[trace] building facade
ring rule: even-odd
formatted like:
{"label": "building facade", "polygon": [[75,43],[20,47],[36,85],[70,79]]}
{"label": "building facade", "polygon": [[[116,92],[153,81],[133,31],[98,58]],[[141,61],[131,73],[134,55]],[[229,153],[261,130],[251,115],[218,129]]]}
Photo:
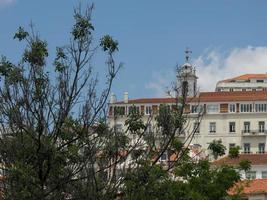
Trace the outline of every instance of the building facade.
{"label": "building facade", "polygon": [[[228,151],[231,147],[238,146],[241,148],[241,153],[250,154],[260,154],[266,152],[267,134],[267,74],[247,74],[218,82],[214,92],[197,92],[197,77],[195,68],[188,62],[188,57],[186,57],[186,63],[182,65],[177,76],[177,87],[186,86],[188,94],[184,113],[187,119],[186,127],[183,134],[179,134],[180,139],[183,140],[194,131],[194,136],[189,145],[195,145],[200,146],[202,150],[208,154],[207,150],[209,143],[215,140],[222,140],[223,145],[225,145]],[[114,126],[117,129],[125,130],[124,123],[132,109],[137,109],[142,115],[145,123],[152,115],[151,123],[149,129],[153,129],[155,122],[153,116],[157,115],[159,107],[162,103],[171,107],[176,104],[176,98],[154,98],[128,99],[128,93],[124,93],[124,101],[117,101],[113,93],[109,107],[109,114],[108,118],[110,126]]]}

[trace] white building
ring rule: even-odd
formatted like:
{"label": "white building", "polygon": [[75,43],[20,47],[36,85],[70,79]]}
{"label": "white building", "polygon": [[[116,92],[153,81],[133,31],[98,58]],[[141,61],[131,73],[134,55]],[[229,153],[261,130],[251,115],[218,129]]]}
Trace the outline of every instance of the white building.
{"label": "white building", "polygon": [[240,76],[224,80],[218,82],[216,86],[216,91],[264,91],[262,90],[266,91],[267,85],[267,74],[245,74]]}
{"label": "white building", "polygon": [[[267,74],[246,74],[238,77],[220,81],[217,83],[215,92],[203,92],[197,93],[197,78],[195,68],[187,62],[181,67],[181,71],[177,75],[177,86],[186,85],[188,89],[188,97],[184,112],[188,118],[185,134],[179,136],[182,140],[188,136],[195,128],[196,132],[194,137],[190,144],[200,146],[205,151],[211,141],[221,139],[223,143],[228,149],[235,146],[241,146],[241,153],[252,154],[266,153],[267,133]],[[133,109],[137,109],[143,116],[145,122],[152,116],[151,129],[155,123],[153,116],[157,115],[158,109],[161,104],[173,105],[177,102],[175,98],[151,98],[129,99],[126,92],[124,96],[124,101],[117,101],[113,94],[112,101],[109,105],[109,122],[111,126],[115,126],[118,129],[124,129],[124,123],[129,113]],[[198,122],[199,112],[204,113],[201,122]],[[114,118],[114,113],[118,114]],[[188,61],[188,56],[186,60]]]}

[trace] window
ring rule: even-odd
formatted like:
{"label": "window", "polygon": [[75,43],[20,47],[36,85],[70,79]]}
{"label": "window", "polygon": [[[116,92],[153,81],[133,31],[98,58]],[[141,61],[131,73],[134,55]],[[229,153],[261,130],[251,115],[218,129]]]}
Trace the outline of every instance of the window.
{"label": "window", "polygon": [[255,104],[255,112],[267,112],[267,104]]}
{"label": "window", "polygon": [[231,133],[235,133],[236,132],[235,127],[235,122],[229,122],[229,132]]}
{"label": "window", "polygon": [[265,153],[265,143],[259,143],[258,148],[259,146],[259,152],[257,153]]}
{"label": "window", "polygon": [[256,177],[256,171],[247,171],[246,174],[246,179],[255,179]]}
{"label": "window", "polygon": [[123,128],[122,124],[116,124],[114,128],[115,130],[115,132],[122,132]]}
{"label": "window", "polygon": [[229,151],[230,149],[235,147],[235,143],[229,143]]}
{"label": "window", "polygon": [[128,110],[130,112],[127,114],[139,114],[140,112],[139,111],[139,107],[135,106],[130,106]]}
{"label": "window", "polygon": [[259,121],[259,131],[260,133],[264,133],[265,129],[265,122],[263,121]]}
{"label": "window", "polygon": [[236,111],[236,105],[234,104],[230,104],[229,107],[229,112],[231,113],[235,113]]}
{"label": "window", "polygon": [[210,131],[210,133],[216,133],[216,122],[210,122],[210,127],[209,125]]}
{"label": "window", "polygon": [[265,81],[263,80],[256,80],[257,83],[263,83]]}
{"label": "window", "polygon": [[152,106],[145,106],[145,115],[151,115],[152,113]]}
{"label": "window", "polygon": [[267,178],[267,171],[262,171],[262,179]]}
{"label": "window", "polygon": [[207,105],[207,113],[218,113],[219,111],[219,105],[217,104],[209,104],[211,105]]}
{"label": "window", "polygon": [[147,124],[146,131],[145,132],[149,134],[152,133],[152,128],[151,124]]}
{"label": "window", "polygon": [[194,122],[194,128],[193,129],[194,133],[200,133],[200,122]]}
{"label": "window", "polygon": [[249,133],[250,131],[250,122],[244,122],[244,128],[243,132],[245,133]]}
{"label": "window", "polygon": [[118,179],[122,178],[124,173],[122,172],[124,172],[123,169],[121,169],[117,168],[115,172],[116,174],[116,178]]}
{"label": "window", "polygon": [[203,105],[191,105],[191,113],[199,113],[203,111]]}
{"label": "window", "polygon": [[188,94],[188,82],[187,81],[183,81],[182,84],[182,94],[183,96],[187,96]]}
{"label": "window", "polygon": [[252,110],[253,107],[252,104],[241,104],[240,107],[240,112],[252,112],[253,108]]}
{"label": "window", "polygon": [[125,115],[125,107],[120,106],[116,106],[115,108],[114,106],[114,115],[116,116],[121,115]]}
{"label": "window", "polygon": [[244,143],[244,153],[248,153],[249,155],[250,151],[250,143]]}
{"label": "window", "polygon": [[165,152],[161,155],[160,160],[161,161],[166,161],[167,159],[167,152]]}

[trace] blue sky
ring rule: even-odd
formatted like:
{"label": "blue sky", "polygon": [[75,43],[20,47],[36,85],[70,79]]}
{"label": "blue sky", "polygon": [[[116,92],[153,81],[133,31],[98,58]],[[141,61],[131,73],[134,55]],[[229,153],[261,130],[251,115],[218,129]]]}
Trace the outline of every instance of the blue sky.
{"label": "blue sky", "polygon": [[[244,73],[267,73],[267,1],[235,0],[216,1],[212,0],[195,1],[191,0],[182,1],[172,0],[167,1],[151,0],[94,0],[95,8],[93,15],[93,22],[96,30],[95,34],[96,42],[103,35],[108,33],[119,41],[119,51],[116,58],[119,63],[123,61],[124,65],[114,83],[113,90],[116,94],[118,99],[123,99],[123,91],[128,91],[131,98],[162,96],[164,90],[175,78],[175,65],[184,63],[184,51],[187,46],[193,51],[192,58],[192,63],[196,65],[201,90],[213,90],[217,80]],[[55,47],[63,45],[67,43],[73,20],[73,8],[80,2],[76,0],[0,0],[0,22],[1,26],[0,37],[0,54],[4,55],[16,63],[22,52],[23,45],[12,39],[14,33],[19,26],[28,27],[31,20],[42,37],[48,42],[52,60]],[[93,61],[100,76],[104,74],[103,57],[100,53]],[[91,1],[81,1],[84,6]]]}

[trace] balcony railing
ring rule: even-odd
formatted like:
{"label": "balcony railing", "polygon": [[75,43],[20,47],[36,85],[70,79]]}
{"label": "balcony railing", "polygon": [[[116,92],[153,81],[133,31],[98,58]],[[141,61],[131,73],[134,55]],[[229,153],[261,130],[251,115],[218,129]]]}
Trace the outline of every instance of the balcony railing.
{"label": "balcony railing", "polygon": [[258,136],[267,135],[267,130],[242,130],[242,135],[249,136],[253,136],[256,135],[254,136],[260,135]]}

